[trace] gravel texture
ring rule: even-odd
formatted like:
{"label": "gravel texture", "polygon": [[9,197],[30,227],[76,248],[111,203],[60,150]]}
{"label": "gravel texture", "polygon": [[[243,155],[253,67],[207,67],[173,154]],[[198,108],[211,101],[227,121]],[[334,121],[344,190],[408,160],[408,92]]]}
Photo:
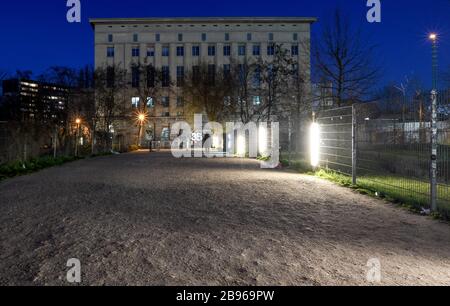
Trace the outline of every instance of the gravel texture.
{"label": "gravel texture", "polygon": [[0,183],[0,285],[71,285],[66,281],[67,259],[77,258],[82,262],[82,285],[367,285],[367,260],[378,257],[381,263],[382,285],[450,285],[450,225],[413,214],[389,204],[354,192],[317,178],[278,170],[261,170],[256,161],[237,159],[173,159],[169,153],[137,153],[83,160],[5,181]]}

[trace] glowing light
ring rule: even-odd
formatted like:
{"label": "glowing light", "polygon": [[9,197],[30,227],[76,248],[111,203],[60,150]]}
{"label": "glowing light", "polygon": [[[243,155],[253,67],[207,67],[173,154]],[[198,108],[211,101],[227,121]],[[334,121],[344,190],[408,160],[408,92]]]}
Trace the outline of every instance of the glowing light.
{"label": "glowing light", "polygon": [[311,126],[310,131],[310,144],[311,164],[314,168],[315,167],[319,166],[320,162],[320,144],[321,142],[320,137],[321,133],[320,132],[320,128],[319,124],[315,123],[314,122]]}
{"label": "glowing light", "polygon": [[239,135],[237,139],[237,155],[240,156],[245,156],[246,150],[246,145],[245,136]]}
{"label": "glowing light", "polygon": [[429,39],[433,41],[436,41],[438,36],[437,35],[436,33],[432,33],[429,35]]}
{"label": "glowing light", "polygon": [[75,121],[77,125],[81,124],[81,119],[77,118]]}
{"label": "glowing light", "polygon": [[212,139],[213,140],[212,142],[213,148],[219,148],[221,145],[220,140],[218,136],[214,135]]}
{"label": "glowing light", "polygon": [[145,121],[146,116],[143,114],[139,114],[138,116],[138,120],[142,122]]}
{"label": "glowing light", "polygon": [[263,155],[267,154],[267,149],[268,149],[267,145],[268,139],[267,131],[267,127],[263,126],[260,126],[259,129],[259,151],[261,155]]}

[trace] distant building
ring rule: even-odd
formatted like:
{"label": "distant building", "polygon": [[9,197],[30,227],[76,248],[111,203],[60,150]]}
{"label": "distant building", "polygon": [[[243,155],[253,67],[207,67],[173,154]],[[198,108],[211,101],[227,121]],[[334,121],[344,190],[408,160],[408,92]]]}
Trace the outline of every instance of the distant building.
{"label": "distant building", "polygon": [[69,89],[58,85],[28,80],[11,79],[3,81],[3,104],[8,104],[10,111],[8,116],[16,118],[2,118],[10,120],[35,120],[45,122],[64,121],[65,114],[69,93]]}
{"label": "distant building", "polygon": [[[310,70],[309,50],[304,50],[310,46],[301,42],[309,42],[311,25],[317,19],[300,17],[208,17],[204,18],[191,18],[95,19],[89,20],[95,32],[95,67],[100,68],[118,66],[130,72],[130,67],[134,64],[146,62],[161,70],[171,79],[173,84],[177,84],[177,79],[183,78],[185,73],[193,70],[201,64],[208,64],[208,71],[229,70],[232,63],[242,64],[257,58],[268,60],[274,57],[274,45],[279,44],[287,48],[290,55],[301,65],[297,68],[302,71],[309,88]],[[184,99],[177,86],[171,90],[167,89],[167,95],[162,97],[147,97],[147,101],[140,101],[132,84],[140,78],[132,70],[128,77],[130,84],[126,101],[129,115],[139,103],[148,103],[150,108],[149,127],[153,129],[156,140],[169,140],[171,126],[178,120],[184,120]],[[137,127],[129,119],[127,124],[119,124],[113,128],[127,145],[134,144]],[[262,97],[253,97],[254,104],[260,103]],[[288,124],[281,123],[281,130]]]}

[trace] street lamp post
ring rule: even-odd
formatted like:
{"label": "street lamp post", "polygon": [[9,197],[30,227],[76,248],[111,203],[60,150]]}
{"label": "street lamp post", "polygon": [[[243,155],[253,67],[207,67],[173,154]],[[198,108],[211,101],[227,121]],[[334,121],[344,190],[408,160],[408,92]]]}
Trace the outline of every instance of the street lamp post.
{"label": "street lamp post", "polygon": [[81,121],[81,119],[77,118],[75,122],[76,124],[76,135],[75,152],[75,157],[78,157],[78,146],[79,136]]}
{"label": "street lamp post", "polygon": [[139,127],[138,144],[139,148],[142,144],[141,142],[142,140],[142,134],[144,123],[146,119],[146,118],[145,114],[138,114]]}
{"label": "street lamp post", "polygon": [[437,85],[438,73],[438,36],[436,33],[432,33],[428,36],[432,43],[432,79],[431,106],[431,112],[432,110],[431,119],[431,156],[430,179],[430,183],[431,211],[438,211],[437,202],[437,160],[438,156],[437,133],[437,91],[438,83]]}

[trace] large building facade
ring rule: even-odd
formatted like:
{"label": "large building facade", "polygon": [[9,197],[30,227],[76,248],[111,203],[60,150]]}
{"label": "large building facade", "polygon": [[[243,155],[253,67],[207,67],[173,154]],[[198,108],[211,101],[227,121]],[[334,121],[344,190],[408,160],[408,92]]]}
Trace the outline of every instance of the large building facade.
{"label": "large building facade", "polygon": [[[299,63],[307,85],[310,81],[310,54],[309,45],[311,24],[315,22],[315,18],[291,17],[280,18],[268,17],[230,18],[217,17],[213,18],[156,18],[134,19],[90,19],[95,32],[95,68],[118,66],[131,72],[131,67],[139,63],[148,63],[168,74],[176,88],[177,79],[195,66],[206,64],[210,67],[214,66],[220,69],[225,69],[233,62],[245,62],[257,57],[267,61],[274,55],[273,46],[277,44],[285,46],[290,52],[291,56]],[[129,89],[125,99],[130,115],[139,103],[149,103],[150,109],[148,123],[154,132],[154,140],[170,141],[170,129],[172,124],[178,120],[186,120],[182,95],[179,90],[168,90],[167,95],[156,101],[142,101],[133,89],[132,83],[136,77],[129,73]],[[135,142],[137,125],[130,119],[128,124],[121,124],[114,127],[115,133],[119,134],[124,145],[129,145]]]}

